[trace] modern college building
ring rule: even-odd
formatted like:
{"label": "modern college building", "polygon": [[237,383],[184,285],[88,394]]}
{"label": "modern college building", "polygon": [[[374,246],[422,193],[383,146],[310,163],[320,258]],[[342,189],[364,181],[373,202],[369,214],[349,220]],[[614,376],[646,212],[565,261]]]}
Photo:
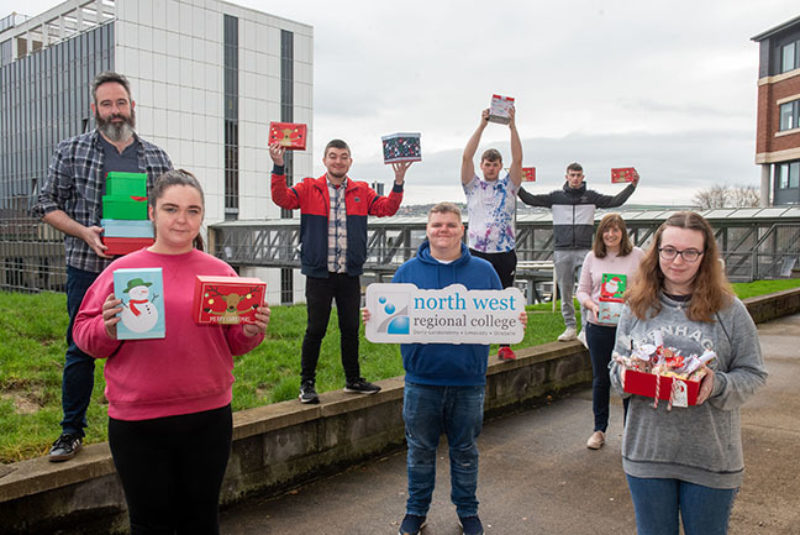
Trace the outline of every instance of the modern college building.
{"label": "modern college building", "polygon": [[783,205],[800,204],[800,16],[753,37],[752,40],[759,43],[760,49],[758,92],[756,163],[761,166],[761,199],[772,199],[772,205]]}
{"label": "modern college building", "polygon": [[[95,128],[91,108],[90,83],[97,73],[110,69],[126,75],[131,82],[138,134],[168,151],[175,167],[191,170],[203,183],[206,200],[206,222],[291,218],[270,201],[269,186],[271,165],[266,146],[269,121],[300,122],[312,127],[313,27],[218,0],[69,0],[32,18],[14,13],[0,20],[0,258],[3,262],[0,287],[59,289],[56,275],[64,266],[49,265],[42,244],[61,248],[60,237],[28,215],[56,144],[61,140]],[[258,275],[268,280],[268,302],[280,302],[281,281],[285,291],[295,292],[297,272],[260,269]],[[288,166],[289,179],[311,175],[313,147],[309,144],[306,151],[293,153]]]}

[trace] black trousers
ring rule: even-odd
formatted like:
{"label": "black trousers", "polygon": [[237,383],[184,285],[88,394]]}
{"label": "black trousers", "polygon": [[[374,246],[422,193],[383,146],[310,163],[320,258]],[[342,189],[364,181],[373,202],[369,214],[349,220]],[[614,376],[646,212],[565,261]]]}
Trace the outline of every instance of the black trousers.
{"label": "black trousers", "polygon": [[232,413],[230,405],[211,411],[139,421],[125,421],[109,418],[109,442],[115,466],[122,482],[128,507],[132,535],[155,534],[219,534],[218,507],[221,485],[230,453],[232,436]]}
{"label": "black trousers", "polygon": [[508,288],[513,286],[517,262],[517,256],[515,250],[498,253],[484,253],[473,249],[469,249],[471,255],[484,259],[490,262],[500,279],[503,288]]}
{"label": "black trousers", "polygon": [[301,364],[301,377],[303,381],[314,380],[322,342],[327,330],[333,299],[336,303],[340,336],[341,361],[348,382],[357,381],[360,377],[360,370],[358,358],[359,344],[359,313],[361,297],[360,277],[347,275],[346,273],[330,273],[328,278],[306,277],[307,327],[302,345]]}

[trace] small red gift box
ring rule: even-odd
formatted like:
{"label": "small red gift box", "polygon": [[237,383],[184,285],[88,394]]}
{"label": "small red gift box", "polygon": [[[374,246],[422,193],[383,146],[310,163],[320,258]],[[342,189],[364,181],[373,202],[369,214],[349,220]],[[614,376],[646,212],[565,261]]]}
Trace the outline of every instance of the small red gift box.
{"label": "small red gift box", "polygon": [[124,255],[152,245],[155,241],[151,238],[114,237],[103,236],[102,239],[103,244],[107,246],[105,253],[108,255]]}
{"label": "small red gift box", "polygon": [[[700,380],[682,380],[672,377],[643,372],[631,369],[626,369],[625,373],[624,388],[625,392],[652,398],[656,398],[656,381],[659,381],[658,390],[658,400],[669,400],[681,395],[681,391],[685,391],[686,399],[689,405],[695,405],[699,390]],[[673,395],[673,382],[675,385],[676,393]]]}
{"label": "small red gift box", "polygon": [[618,183],[633,182],[637,174],[635,168],[631,167],[626,168],[611,168],[611,179],[612,183]]}
{"label": "small red gift box", "polygon": [[306,150],[307,127],[305,124],[275,122],[271,122],[269,127],[268,144],[277,143],[289,150]]}
{"label": "small red gift box", "polygon": [[535,167],[522,167],[522,180],[528,182],[534,182],[536,179],[536,171]]}
{"label": "small red gift box", "polygon": [[200,324],[224,324],[255,323],[255,310],[264,302],[266,283],[257,278],[208,276],[197,275],[196,279],[192,312],[194,321]]}

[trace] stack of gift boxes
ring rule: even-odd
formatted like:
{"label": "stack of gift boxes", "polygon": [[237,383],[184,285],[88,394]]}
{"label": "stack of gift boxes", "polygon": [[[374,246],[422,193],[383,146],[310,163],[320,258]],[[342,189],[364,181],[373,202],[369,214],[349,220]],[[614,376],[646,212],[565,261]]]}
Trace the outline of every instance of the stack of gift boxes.
{"label": "stack of gift boxes", "polygon": [[123,255],[153,244],[154,240],[152,223],[148,220],[147,207],[147,177],[145,173],[135,173],[109,172],[106,181],[106,194],[102,198],[103,218],[100,223],[104,230],[103,237],[103,242],[108,248],[105,252],[110,255]]}

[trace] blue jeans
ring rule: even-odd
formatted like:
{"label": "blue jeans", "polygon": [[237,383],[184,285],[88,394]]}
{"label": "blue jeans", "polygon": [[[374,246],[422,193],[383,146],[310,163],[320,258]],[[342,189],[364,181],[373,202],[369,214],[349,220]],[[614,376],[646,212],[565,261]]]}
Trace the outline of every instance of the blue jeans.
{"label": "blue jeans", "polygon": [[458,517],[477,515],[478,501],[476,497],[479,453],[476,440],[482,428],[485,386],[434,386],[406,383],[404,396],[403,415],[408,452],[407,457],[408,487],[407,514],[426,516],[429,508],[435,484],[437,446],[442,432],[446,435],[449,447],[451,482],[451,500],[456,506]]}
{"label": "blue jeans", "polygon": [[616,326],[603,326],[586,323],[586,339],[591,359],[593,374],[592,388],[593,396],[594,431],[601,431],[605,433],[607,429],[609,417],[610,380],[608,367],[616,338]]}
{"label": "blue jeans", "polygon": [[94,382],[94,358],[81,351],[74,342],[72,334],[73,324],[84,295],[99,274],[67,266],[67,278],[66,291],[69,322],[66,335],[67,347],[62,378],[62,401],[63,419],[61,423],[63,433],[73,434],[84,437],[84,429],[87,425],[86,414],[91,398]]}
{"label": "blue jeans", "polygon": [[638,535],[679,535],[679,512],[683,523],[685,535],[725,535],[728,530],[728,522],[738,489],[719,489],[707,487],[675,479],[639,478],[628,475],[627,479],[635,511]]}

